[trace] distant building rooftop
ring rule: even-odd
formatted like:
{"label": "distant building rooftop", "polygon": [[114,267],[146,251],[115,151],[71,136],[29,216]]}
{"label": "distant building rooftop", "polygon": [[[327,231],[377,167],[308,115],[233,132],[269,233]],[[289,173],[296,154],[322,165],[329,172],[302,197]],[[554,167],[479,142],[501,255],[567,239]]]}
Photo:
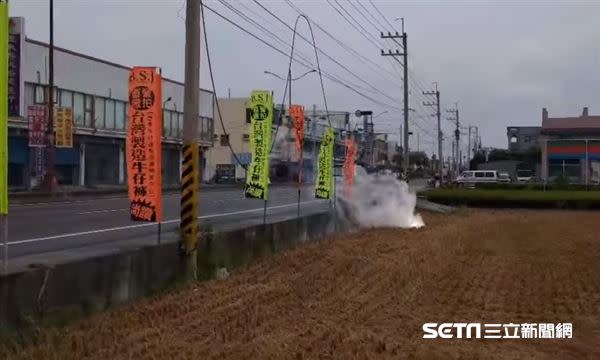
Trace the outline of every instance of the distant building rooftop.
{"label": "distant building rooftop", "polygon": [[590,134],[588,133],[600,134],[600,115],[589,115],[588,108],[584,107],[582,115],[575,117],[549,117],[546,109],[542,109],[542,134],[549,134],[566,133],[571,134]]}

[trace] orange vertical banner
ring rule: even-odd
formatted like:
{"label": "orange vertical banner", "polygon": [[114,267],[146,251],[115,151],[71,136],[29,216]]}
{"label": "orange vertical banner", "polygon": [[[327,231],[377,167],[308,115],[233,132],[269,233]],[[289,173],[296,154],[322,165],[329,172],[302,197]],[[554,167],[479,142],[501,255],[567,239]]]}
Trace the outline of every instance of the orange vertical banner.
{"label": "orange vertical banner", "polygon": [[295,130],[296,146],[296,152],[298,157],[298,161],[302,159],[303,146],[304,138],[304,124],[305,120],[304,113],[304,107],[300,105],[290,105],[290,113],[293,124]]}
{"label": "orange vertical banner", "polygon": [[130,213],[132,220],[141,221],[160,222],[162,218],[162,208],[161,151],[162,121],[162,81],[159,69],[155,67],[134,67],[131,71],[129,81],[128,128],[126,144],[126,155],[129,198],[131,202],[130,207]]}
{"label": "orange vertical banner", "polygon": [[353,184],[355,169],[356,146],[356,142],[351,138],[345,140],[346,150],[346,154],[342,170],[345,182],[346,197],[351,197],[351,189]]}

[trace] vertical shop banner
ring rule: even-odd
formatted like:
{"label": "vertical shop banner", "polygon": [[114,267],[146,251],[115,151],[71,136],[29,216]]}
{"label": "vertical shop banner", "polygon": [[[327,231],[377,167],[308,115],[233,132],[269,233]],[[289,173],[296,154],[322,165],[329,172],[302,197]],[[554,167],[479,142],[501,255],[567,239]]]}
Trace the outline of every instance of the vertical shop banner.
{"label": "vertical shop banner", "polygon": [[331,199],[333,194],[332,190],[333,182],[333,158],[334,136],[333,128],[328,127],[324,133],[322,142],[320,147],[318,159],[318,166],[317,181],[315,193],[315,197],[321,199]]}
{"label": "vertical shop banner", "polygon": [[296,153],[298,156],[298,160],[302,159],[303,154],[304,132],[304,125],[305,121],[304,112],[304,107],[300,105],[290,105],[290,114],[293,124],[295,132]]}
{"label": "vertical shop banner", "polygon": [[29,147],[42,147],[46,146],[47,142],[48,116],[48,107],[45,105],[30,105],[27,109],[27,113],[29,136]]}
{"label": "vertical shop banner", "polygon": [[345,139],[346,153],[345,158],[342,169],[345,183],[345,192],[347,197],[351,197],[351,192],[353,184],[355,169],[356,146],[356,142],[352,139]]}
{"label": "vertical shop banner", "polygon": [[158,69],[154,67],[134,67],[131,71],[129,81],[128,128],[126,144],[126,154],[129,198],[131,202],[130,213],[132,220],[140,221],[161,222],[162,208],[161,153],[162,117],[162,101],[161,86],[162,80]]}
{"label": "vertical shop banner", "polygon": [[245,193],[247,197],[262,199],[267,200],[268,196],[269,176],[269,159],[272,139],[273,105],[273,99],[270,91],[260,90],[255,90],[251,92],[250,105],[250,115],[251,119],[250,140],[250,144],[252,156],[252,160],[248,168]]}
{"label": "vertical shop banner", "polygon": [[67,107],[56,107],[55,110],[54,124],[55,140],[55,147],[60,148],[73,148],[73,113],[71,108]]}
{"label": "vertical shop banner", "polygon": [[[23,60],[21,55],[22,43],[22,36],[21,32],[23,27],[23,19],[15,18],[9,18],[8,59],[8,112],[9,116],[19,117],[21,113],[22,91],[22,82],[21,65]],[[14,29],[16,33],[12,33]]]}
{"label": "vertical shop banner", "polygon": [[8,178],[8,34],[9,30],[8,7],[8,3],[0,0],[0,215],[6,215],[8,212],[8,186],[7,182]]}
{"label": "vertical shop banner", "polygon": [[43,179],[46,174],[46,150],[42,147],[33,147],[32,150],[34,161],[33,167],[36,180],[40,185]]}

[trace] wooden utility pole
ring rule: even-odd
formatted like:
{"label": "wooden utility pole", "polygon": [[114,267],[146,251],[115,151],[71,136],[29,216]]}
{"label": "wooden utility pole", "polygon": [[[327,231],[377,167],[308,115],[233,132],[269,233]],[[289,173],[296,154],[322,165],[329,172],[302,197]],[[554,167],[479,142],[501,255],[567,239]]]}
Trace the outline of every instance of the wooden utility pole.
{"label": "wooden utility pole", "polygon": [[184,104],[183,149],[180,228],[181,234],[181,248],[186,257],[187,273],[188,277],[196,278],[197,274],[196,256],[198,237],[198,210],[199,188],[199,153],[198,144],[199,98],[200,56],[201,42],[200,18],[202,4],[201,0],[187,0],[186,9],[186,33],[185,56]]}
{"label": "wooden utility pole", "polygon": [[48,117],[46,133],[46,148],[47,160],[46,173],[44,178],[43,187],[47,192],[55,192],[58,186],[55,174],[54,130],[54,0],[49,0],[49,49],[48,62],[49,68],[47,98],[47,115]]}
{"label": "wooden utility pole", "polygon": [[383,32],[380,34],[382,39],[402,39],[402,44],[403,52],[401,53],[397,48],[395,52],[388,50],[387,54],[382,48],[381,53],[382,56],[402,57],[403,59],[402,65],[403,69],[403,91],[404,89],[403,97],[404,105],[403,109],[404,117],[404,126],[403,141],[404,145],[403,150],[403,165],[406,177],[408,175],[409,161],[409,104],[408,71],[408,62],[407,35],[404,29],[404,18],[402,18],[402,32],[401,36],[397,31],[393,34],[389,32],[386,36]]}
{"label": "wooden utility pole", "polygon": [[423,105],[428,106],[432,106],[436,107],[436,113],[434,116],[438,117],[437,118],[438,145],[438,174],[441,182],[443,177],[443,154],[442,147],[443,137],[443,133],[441,129],[441,123],[440,100],[440,93],[437,87],[437,83],[435,83],[436,91],[424,91],[422,95],[427,95],[431,96],[435,95],[435,102],[423,102]]}
{"label": "wooden utility pole", "polygon": [[455,172],[454,176],[457,176],[459,171],[458,164],[460,161],[460,156],[459,152],[460,144],[460,120],[459,116],[458,103],[456,103],[455,109],[447,110],[447,112],[453,114],[454,116],[449,117],[447,120],[455,122],[456,127],[454,132],[455,136],[455,148],[453,151],[454,164]]}

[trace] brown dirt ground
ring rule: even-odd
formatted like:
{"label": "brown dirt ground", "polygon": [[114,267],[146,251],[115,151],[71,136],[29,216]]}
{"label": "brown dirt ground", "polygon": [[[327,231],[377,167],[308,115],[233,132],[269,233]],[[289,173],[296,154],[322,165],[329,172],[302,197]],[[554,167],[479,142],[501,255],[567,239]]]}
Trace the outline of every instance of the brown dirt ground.
{"label": "brown dirt ground", "polygon": [[[322,359],[416,358],[423,359],[517,359],[600,359],[600,214],[588,212],[477,211],[466,210],[450,216],[426,214],[427,228],[419,230],[376,230],[335,237],[258,261],[250,266],[234,271],[229,279],[192,285],[169,294],[97,315],[64,328],[43,330],[35,344],[22,348],[0,344],[0,358],[17,359]],[[574,338],[557,340],[423,340],[421,327],[424,322],[490,322],[494,323],[549,322],[572,322]]]}

